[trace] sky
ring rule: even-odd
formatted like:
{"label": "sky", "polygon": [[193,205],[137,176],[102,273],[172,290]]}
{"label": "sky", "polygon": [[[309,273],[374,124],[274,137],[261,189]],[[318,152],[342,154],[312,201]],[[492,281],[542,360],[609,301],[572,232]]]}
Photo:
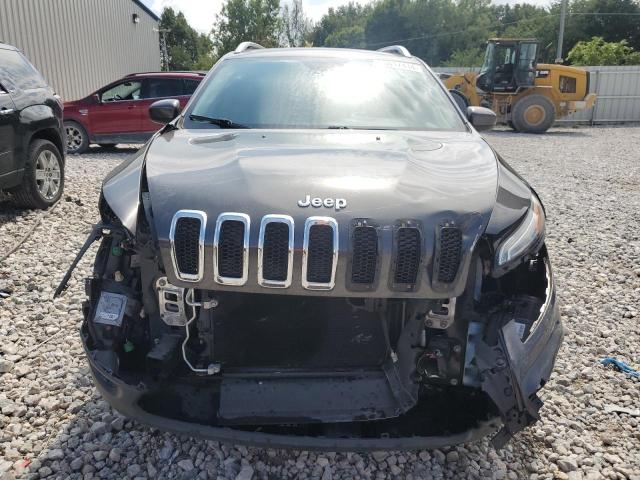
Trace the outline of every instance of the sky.
{"label": "sky", "polygon": [[[223,0],[143,0],[141,1],[159,15],[165,7],[170,7],[183,12],[187,20],[193,28],[203,33],[209,33],[214,22],[216,14],[219,13]],[[331,7],[336,7],[348,3],[349,0],[303,0],[303,7],[306,15],[314,21],[318,21],[327,10]],[[493,0],[497,4],[511,4],[527,2],[538,5],[545,6],[549,4],[551,0]],[[360,3],[365,3],[372,0],[360,0]],[[282,5],[287,0],[281,0]]]}

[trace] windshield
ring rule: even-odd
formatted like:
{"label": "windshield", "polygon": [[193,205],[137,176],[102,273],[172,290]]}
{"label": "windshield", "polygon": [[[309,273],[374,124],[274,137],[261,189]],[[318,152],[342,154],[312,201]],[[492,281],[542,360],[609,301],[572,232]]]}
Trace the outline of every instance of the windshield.
{"label": "windshield", "polygon": [[233,59],[223,61],[203,87],[185,116],[185,125],[189,128],[218,128],[210,124],[196,121],[196,116],[227,120],[253,128],[343,128],[366,129],[439,130],[466,130],[462,120],[436,79],[429,75],[424,67],[415,63],[386,60],[358,60],[327,58],[278,57]]}
{"label": "windshield", "polygon": [[493,43],[488,43],[485,53],[484,61],[479,74],[486,74],[493,71],[495,67],[495,53],[496,45]]}

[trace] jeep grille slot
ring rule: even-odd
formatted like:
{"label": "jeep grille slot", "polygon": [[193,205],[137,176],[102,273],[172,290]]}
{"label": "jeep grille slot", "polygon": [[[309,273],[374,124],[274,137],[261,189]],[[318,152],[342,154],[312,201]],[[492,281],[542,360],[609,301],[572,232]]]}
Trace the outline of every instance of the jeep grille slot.
{"label": "jeep grille slot", "polygon": [[318,283],[327,283],[331,280],[332,272],[333,240],[333,232],[331,227],[327,225],[315,225],[310,228],[309,237],[308,263],[307,278],[308,281]]}
{"label": "jeep grille slot", "polygon": [[263,257],[263,278],[268,280],[283,281],[287,279],[289,243],[288,239],[289,233],[289,228],[286,224],[272,222],[266,226],[265,231]]}
{"label": "jeep grille slot", "polygon": [[303,287],[312,290],[329,290],[334,288],[338,254],[338,226],[336,221],[329,217],[309,217],[305,223],[302,279]]}
{"label": "jeep grille slot", "polygon": [[370,226],[359,226],[354,228],[352,240],[353,250],[352,259],[351,282],[357,284],[372,284],[375,279],[378,257],[378,243],[377,232],[375,228]]}
{"label": "jeep grille slot", "polygon": [[242,285],[246,283],[248,271],[248,251],[250,220],[246,214],[236,213],[223,213],[218,217],[214,241],[214,269],[215,281],[221,284],[236,285]]}
{"label": "jeep grille slot", "polygon": [[396,254],[394,276],[394,284],[415,285],[417,278],[421,257],[421,235],[419,230],[414,227],[402,227],[397,229],[396,234]]}
{"label": "jeep grille slot", "polygon": [[457,274],[459,267],[461,255],[462,241],[462,234],[459,228],[448,226],[443,226],[440,228],[439,243],[439,252],[437,256],[438,262],[437,277],[439,282],[448,283],[453,282]]}
{"label": "jeep grille slot", "polygon": [[285,215],[267,215],[262,218],[259,238],[258,257],[258,283],[264,287],[285,288],[291,285],[293,257],[294,231],[294,223],[292,217]]}
{"label": "jeep grille slot", "polygon": [[184,217],[177,220],[175,243],[177,263],[179,271],[190,275],[197,275],[198,271],[198,263],[199,259],[198,244],[200,225],[200,221],[195,218],[190,218]]}
{"label": "jeep grille slot", "polygon": [[243,267],[243,254],[244,250],[243,246],[244,226],[242,222],[234,220],[228,220],[221,224],[220,237],[218,248],[218,270],[220,275],[224,277],[235,278],[241,278]]}
{"label": "jeep grille slot", "polygon": [[173,266],[177,277],[181,280],[194,282],[202,280],[204,265],[204,241],[206,225],[206,215],[203,211],[184,210],[180,210],[173,216],[170,232],[170,241]]}

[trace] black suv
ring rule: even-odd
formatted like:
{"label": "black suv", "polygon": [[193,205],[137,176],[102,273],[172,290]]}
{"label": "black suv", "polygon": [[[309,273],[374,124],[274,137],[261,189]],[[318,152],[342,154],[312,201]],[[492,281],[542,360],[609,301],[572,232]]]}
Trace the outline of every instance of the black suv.
{"label": "black suv", "polygon": [[57,202],[63,192],[64,180],[64,144],[63,139],[62,102],[31,63],[14,47],[0,43],[0,190],[7,191],[18,206],[40,208],[45,209]]}

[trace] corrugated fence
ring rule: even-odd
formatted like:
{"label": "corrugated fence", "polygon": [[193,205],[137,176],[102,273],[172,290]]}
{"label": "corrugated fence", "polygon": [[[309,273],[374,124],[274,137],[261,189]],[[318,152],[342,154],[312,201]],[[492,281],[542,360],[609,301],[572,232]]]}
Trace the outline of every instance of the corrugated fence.
{"label": "corrugated fence", "polygon": [[[572,115],[558,120],[559,122],[586,123],[640,122],[640,66],[590,66],[588,67],[580,67],[591,72],[590,85],[590,91],[598,95],[595,107],[589,110],[578,112]],[[477,68],[459,67],[439,67],[432,70],[441,73],[451,73],[471,71],[477,71]]]}

